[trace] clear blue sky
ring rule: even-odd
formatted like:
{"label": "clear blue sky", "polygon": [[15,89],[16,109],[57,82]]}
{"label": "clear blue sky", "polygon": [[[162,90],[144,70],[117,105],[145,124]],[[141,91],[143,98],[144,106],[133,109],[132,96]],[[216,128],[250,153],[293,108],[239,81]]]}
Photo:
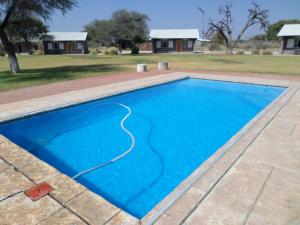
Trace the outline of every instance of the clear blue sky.
{"label": "clear blue sky", "polygon": [[[69,12],[64,17],[59,13],[54,14],[52,22],[49,23],[51,31],[81,31],[84,25],[95,19],[107,19],[115,11],[120,9],[135,10],[146,14],[150,17],[149,28],[198,28],[202,29],[202,17],[197,8],[201,6],[206,12],[205,20],[207,25],[208,18],[217,18],[218,14],[218,10],[217,9],[220,4],[226,2],[225,0],[140,0],[78,0],[78,7]],[[255,0],[265,8],[269,10],[269,14],[271,23],[281,19],[300,19],[300,0]],[[235,33],[240,30],[247,16],[247,10],[253,1],[254,0],[233,0],[233,13],[235,24]],[[245,38],[250,37],[260,32],[258,27],[256,27],[251,29],[246,33]]]}

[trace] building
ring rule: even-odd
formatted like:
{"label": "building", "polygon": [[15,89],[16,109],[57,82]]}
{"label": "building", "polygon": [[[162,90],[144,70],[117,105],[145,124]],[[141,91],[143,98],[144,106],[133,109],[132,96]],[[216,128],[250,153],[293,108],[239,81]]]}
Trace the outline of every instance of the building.
{"label": "building", "polygon": [[84,54],[88,53],[87,34],[86,32],[50,32],[39,38],[30,40],[27,44],[24,40],[19,40],[14,42],[14,46],[16,53],[23,54],[21,53],[29,54],[33,53],[48,54]]}
{"label": "building", "polygon": [[197,29],[154,29],[150,31],[150,37],[152,44],[152,49],[154,53],[158,53],[179,52],[193,52],[194,50],[195,42],[200,39],[199,30]]}
{"label": "building", "polygon": [[47,54],[84,54],[88,53],[87,36],[87,32],[48,32],[42,39],[44,47],[44,53]]}
{"label": "building", "polygon": [[27,44],[26,42],[22,40],[17,40],[19,41],[14,42],[14,46],[15,52],[20,54],[24,53],[27,54],[31,54],[35,52],[42,53],[44,53],[44,50],[42,41],[38,39],[33,39],[35,40],[30,40]]}
{"label": "building", "polygon": [[300,55],[300,24],[287,24],[285,25],[284,25],[278,34],[278,37],[280,37],[282,41],[281,48],[281,53],[283,54]]}

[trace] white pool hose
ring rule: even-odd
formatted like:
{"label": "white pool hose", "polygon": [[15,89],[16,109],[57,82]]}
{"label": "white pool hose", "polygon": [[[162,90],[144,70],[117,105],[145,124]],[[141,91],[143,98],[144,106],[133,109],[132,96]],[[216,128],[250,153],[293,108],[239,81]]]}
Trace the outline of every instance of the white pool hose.
{"label": "white pool hose", "polygon": [[128,154],[134,149],[135,145],[135,138],[133,134],[124,126],[125,121],[129,118],[132,113],[132,112],[131,108],[123,104],[119,103],[105,103],[100,105],[117,105],[122,107],[126,109],[128,112],[125,117],[121,120],[120,125],[123,130],[128,134],[131,140],[131,144],[130,146],[125,152],[118,156],[108,161],[95,166],[89,169],[82,171],[71,178],[76,179],[79,177],[83,175],[101,168],[115,162],[116,161],[124,157]]}

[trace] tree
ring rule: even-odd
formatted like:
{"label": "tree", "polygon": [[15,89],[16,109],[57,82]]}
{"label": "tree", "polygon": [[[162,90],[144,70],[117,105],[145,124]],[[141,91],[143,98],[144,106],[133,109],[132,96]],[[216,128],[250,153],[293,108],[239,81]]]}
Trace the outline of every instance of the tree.
{"label": "tree", "polygon": [[19,40],[24,40],[26,46],[29,50],[30,43],[30,40],[34,39],[38,39],[44,34],[48,31],[48,27],[41,20],[36,18],[29,17],[27,18],[17,18],[11,19],[11,21],[7,28],[5,29],[10,41],[12,43]]}
{"label": "tree", "polygon": [[296,19],[292,19],[294,20],[279,20],[279,21],[275,23],[270,25],[267,30],[266,35],[267,40],[278,40],[277,34],[278,34],[282,27],[286,24],[300,24],[300,20]]}
{"label": "tree", "polygon": [[[7,53],[10,66],[10,69],[13,74],[20,72],[20,68],[18,62],[12,42],[9,40],[8,31],[9,28],[17,18],[26,20],[30,18],[42,21],[48,21],[51,17],[55,10],[59,10],[64,14],[69,10],[73,8],[76,4],[76,0],[15,0],[0,0],[0,38],[4,47],[5,52]],[[17,29],[22,27],[14,27]]]}
{"label": "tree", "polygon": [[250,38],[250,40],[257,41],[265,41],[266,39],[266,35],[264,34],[258,34]]}
{"label": "tree", "polygon": [[131,49],[137,48],[137,44],[140,44],[146,41],[148,37],[149,31],[147,21],[148,23],[149,18],[147,15],[143,14],[133,11],[134,12],[129,12],[125,10],[120,10],[113,13],[112,18],[112,37],[113,41],[121,53],[123,48],[128,47]]}
{"label": "tree", "polygon": [[120,54],[124,48],[130,48],[134,54],[138,52],[138,45],[143,43],[147,41],[149,32],[148,26],[148,22],[149,18],[148,16],[134,11],[130,12],[126,10],[120,10],[113,13],[111,19],[105,20],[95,20],[85,26],[83,29],[89,33],[89,41],[92,46],[99,46],[99,45],[108,47],[113,45],[119,48],[118,49]]}
{"label": "tree", "polygon": [[209,46],[210,45],[209,49],[213,51],[215,50],[219,50],[220,49],[223,44],[224,46],[224,40],[222,36],[219,32],[215,32],[212,36],[210,42]]}
{"label": "tree", "polygon": [[232,3],[228,1],[228,3],[219,7],[219,14],[222,18],[218,21],[209,20],[209,25],[208,23],[209,28],[206,34],[207,36],[211,36],[217,32],[222,36],[225,42],[226,46],[227,54],[232,54],[233,50],[236,46],[246,31],[253,25],[258,24],[261,26],[261,29],[266,29],[269,23],[268,20],[268,10],[261,9],[257,3],[253,3],[253,7],[248,10],[248,18],[245,24],[235,40],[233,40],[233,28],[232,7]]}
{"label": "tree", "polygon": [[103,46],[108,47],[112,45],[112,21],[110,20],[95,20],[85,26],[84,29],[89,35],[89,45],[95,47]]}

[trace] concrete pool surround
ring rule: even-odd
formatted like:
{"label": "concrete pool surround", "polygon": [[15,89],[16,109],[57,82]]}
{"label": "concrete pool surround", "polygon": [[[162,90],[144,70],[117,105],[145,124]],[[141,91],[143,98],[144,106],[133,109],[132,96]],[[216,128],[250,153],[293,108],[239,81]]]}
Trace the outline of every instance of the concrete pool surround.
{"label": "concrete pool surround", "polygon": [[[122,93],[190,77],[194,78],[287,87],[281,95],[254,118],[213,155],[201,165],[186,179],[151,211],[146,216],[140,220],[111,204],[100,196],[93,193],[80,184],[34,156],[4,137],[0,135],[0,181],[5,181],[5,185],[0,190],[0,224],[10,224],[22,217],[20,224],[56,224],[65,221],[61,224],[110,224],[195,224],[200,219],[205,224],[216,224],[217,214],[225,210],[220,206],[215,206],[217,211],[205,216],[214,202],[223,198],[225,204],[231,204],[235,201],[229,197],[234,194],[222,195],[221,189],[228,185],[227,180],[232,180],[237,193],[243,194],[243,190],[238,189],[246,184],[252,188],[244,198],[249,199],[249,203],[244,203],[245,210],[230,209],[224,213],[235,222],[231,224],[246,224],[254,221],[263,220],[265,215],[260,215],[257,209],[259,201],[266,201],[263,190],[275,182],[274,175],[280,178],[284,174],[288,177],[298,176],[293,172],[300,168],[294,163],[287,163],[283,165],[277,161],[272,162],[267,158],[259,159],[256,151],[263,146],[267,146],[265,152],[270,152],[267,137],[278,137],[272,142],[282,144],[285,140],[268,127],[273,127],[281,132],[286,125],[290,129],[290,136],[286,137],[290,142],[295,159],[299,159],[299,152],[297,148],[300,142],[293,135],[299,134],[300,120],[299,116],[300,104],[300,83],[293,81],[222,75],[186,73],[171,73],[169,74],[111,84],[34,99],[0,105],[0,122],[8,121],[40,113]],[[50,183],[54,190],[44,197],[35,202],[31,202],[23,192],[29,188],[44,182]],[[257,167],[249,170],[249,163],[245,162],[244,158],[251,158],[250,163],[256,163]],[[245,174],[255,182],[248,183],[242,178]],[[288,186],[293,194],[296,188],[290,182]],[[257,170],[262,176],[255,176]],[[224,215],[220,215],[221,220]],[[286,124],[282,122],[287,120]]]}

